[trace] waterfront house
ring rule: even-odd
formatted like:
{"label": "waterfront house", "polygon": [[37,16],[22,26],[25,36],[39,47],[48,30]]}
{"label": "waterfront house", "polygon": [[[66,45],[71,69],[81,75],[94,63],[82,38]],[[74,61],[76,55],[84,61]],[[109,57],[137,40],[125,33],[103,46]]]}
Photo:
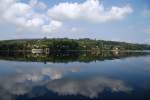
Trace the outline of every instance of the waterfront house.
{"label": "waterfront house", "polygon": [[42,49],[32,49],[32,53],[35,54],[45,53],[44,52],[44,50]]}
{"label": "waterfront house", "polygon": [[123,50],[125,49],[121,46],[114,46],[113,49],[114,51],[118,51]]}

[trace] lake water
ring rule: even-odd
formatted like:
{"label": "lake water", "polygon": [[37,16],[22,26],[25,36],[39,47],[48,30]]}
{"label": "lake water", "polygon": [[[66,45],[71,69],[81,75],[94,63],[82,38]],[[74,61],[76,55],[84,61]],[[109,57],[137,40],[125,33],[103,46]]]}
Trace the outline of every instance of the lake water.
{"label": "lake water", "polygon": [[7,54],[1,53],[0,56],[0,100],[98,100],[96,99],[103,100],[150,100],[150,55],[146,53],[147,54],[141,53],[125,53],[120,54],[116,53],[106,53],[92,54],[84,53],[80,54],[76,53],[70,54],[65,53],[48,55],[48,56],[43,55],[11,54]]}

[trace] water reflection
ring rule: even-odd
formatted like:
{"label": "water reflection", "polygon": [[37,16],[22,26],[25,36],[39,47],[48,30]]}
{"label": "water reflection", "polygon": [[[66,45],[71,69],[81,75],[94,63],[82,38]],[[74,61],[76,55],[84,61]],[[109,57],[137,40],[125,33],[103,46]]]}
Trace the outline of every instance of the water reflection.
{"label": "water reflection", "polygon": [[[14,72],[9,75],[4,75],[0,76],[0,100],[12,100],[12,98],[13,98],[20,95],[30,94],[32,93],[32,89],[35,87],[41,86],[46,87],[48,83],[55,81],[53,80],[58,80],[58,79],[63,81],[64,74],[70,72],[76,72],[81,68],[79,67],[73,67],[69,68],[61,67],[43,67],[45,68],[40,67],[26,66],[29,67],[26,69],[24,69],[24,68],[20,66],[18,68],[15,64],[15,66],[11,66],[14,68]],[[11,64],[10,62],[7,63]],[[28,69],[30,67],[32,68]],[[57,87],[59,87],[58,85]]]}
{"label": "water reflection", "polygon": [[0,59],[20,61],[30,61],[43,62],[47,63],[45,62],[51,62],[56,63],[63,62],[65,63],[78,61],[76,62],[84,62],[101,61],[106,60],[119,59],[129,57],[136,56],[134,57],[150,54],[149,52],[126,52],[110,51],[101,51],[97,52],[83,51],[64,51],[62,52],[55,52],[48,54],[50,55],[40,54],[35,54],[24,52],[0,52]]}
{"label": "water reflection", "polygon": [[48,89],[59,94],[60,95],[80,95],[85,96],[91,98],[97,98],[101,92],[102,93],[105,89],[109,89],[112,92],[128,92],[132,90],[133,89],[126,85],[125,84],[123,81],[115,79],[104,77],[94,77],[90,78],[81,80],[77,79],[64,79],[52,81],[48,83]]}
{"label": "water reflection", "polygon": [[[35,94],[34,94],[32,90],[33,88],[38,87],[44,87],[48,89],[48,90],[59,94],[60,95],[80,95],[85,96],[91,98],[96,98],[101,93],[105,90],[108,89],[112,92],[129,92],[133,89],[132,88],[128,86],[121,80],[115,79],[116,78],[103,77],[99,76],[93,77],[94,76],[87,77],[83,79],[65,76],[64,73],[75,73],[79,71],[82,67],[63,68],[61,67],[56,68],[52,67],[48,68],[41,68],[31,67],[33,68],[29,70],[25,70],[22,68],[17,67],[13,66],[15,69],[15,73],[7,76],[8,75],[2,76],[0,78],[0,100],[13,100],[11,99],[17,96],[28,94],[28,96],[31,94],[35,96],[39,96]],[[41,92],[44,93],[44,91]],[[45,92],[46,94],[46,89]]]}
{"label": "water reflection", "polygon": [[[69,53],[55,53],[48,55],[37,55],[17,53],[10,53],[5,56],[3,56],[7,54],[2,53],[0,56],[1,60],[0,61],[0,100],[25,100],[18,97],[24,96],[27,100],[47,95],[54,95],[51,93],[56,93],[58,97],[61,96],[75,96],[71,98],[81,96],[86,97],[90,99],[95,99],[100,97],[100,95],[106,92],[113,93],[118,93],[117,97],[120,93],[124,93],[128,96],[137,91],[146,91],[150,92],[150,88],[149,86],[150,82],[149,75],[150,77],[149,70],[145,70],[145,68],[149,68],[149,63],[145,63],[150,57],[145,55],[148,53],[128,53],[130,52],[118,53],[113,52],[101,53],[103,52],[93,54],[89,52],[75,52]],[[136,95],[136,97],[140,96],[141,94]],[[43,61],[48,62],[44,64]],[[28,60],[30,62],[24,62]],[[86,98],[82,99],[86,100]],[[128,59],[121,59],[126,58]]]}

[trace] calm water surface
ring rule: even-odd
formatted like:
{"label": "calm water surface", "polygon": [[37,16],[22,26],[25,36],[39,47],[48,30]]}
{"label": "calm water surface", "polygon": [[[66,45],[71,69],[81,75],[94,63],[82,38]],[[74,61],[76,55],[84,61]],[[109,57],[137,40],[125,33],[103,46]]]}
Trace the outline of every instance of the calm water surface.
{"label": "calm water surface", "polygon": [[[38,60],[26,58],[14,56],[1,56],[0,65],[0,100],[98,100],[96,99],[105,100],[150,100],[150,54],[142,55],[137,56],[128,54],[129,55],[121,55],[123,56],[115,55],[98,57],[96,56],[87,57],[87,55],[83,55],[81,56],[77,55],[73,56],[67,55],[68,59],[59,56],[59,61],[56,54],[53,58],[48,61]],[[37,55],[33,57],[36,58]],[[47,57],[50,58],[52,57]]]}

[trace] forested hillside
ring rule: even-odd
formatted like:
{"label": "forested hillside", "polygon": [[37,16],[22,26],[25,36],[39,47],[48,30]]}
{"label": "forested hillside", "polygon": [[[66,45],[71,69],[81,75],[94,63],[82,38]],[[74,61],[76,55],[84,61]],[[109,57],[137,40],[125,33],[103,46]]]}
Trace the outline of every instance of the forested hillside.
{"label": "forested hillside", "polygon": [[150,45],[142,44],[136,44],[121,42],[110,41],[98,40],[94,40],[86,38],[87,39],[69,39],[65,38],[59,39],[61,38],[49,39],[46,38],[42,39],[32,39],[8,40],[0,41],[0,49],[1,51],[10,50],[30,50],[34,48],[36,49],[41,48],[48,48],[52,51],[63,50],[112,50],[116,49],[123,50],[150,50]]}

